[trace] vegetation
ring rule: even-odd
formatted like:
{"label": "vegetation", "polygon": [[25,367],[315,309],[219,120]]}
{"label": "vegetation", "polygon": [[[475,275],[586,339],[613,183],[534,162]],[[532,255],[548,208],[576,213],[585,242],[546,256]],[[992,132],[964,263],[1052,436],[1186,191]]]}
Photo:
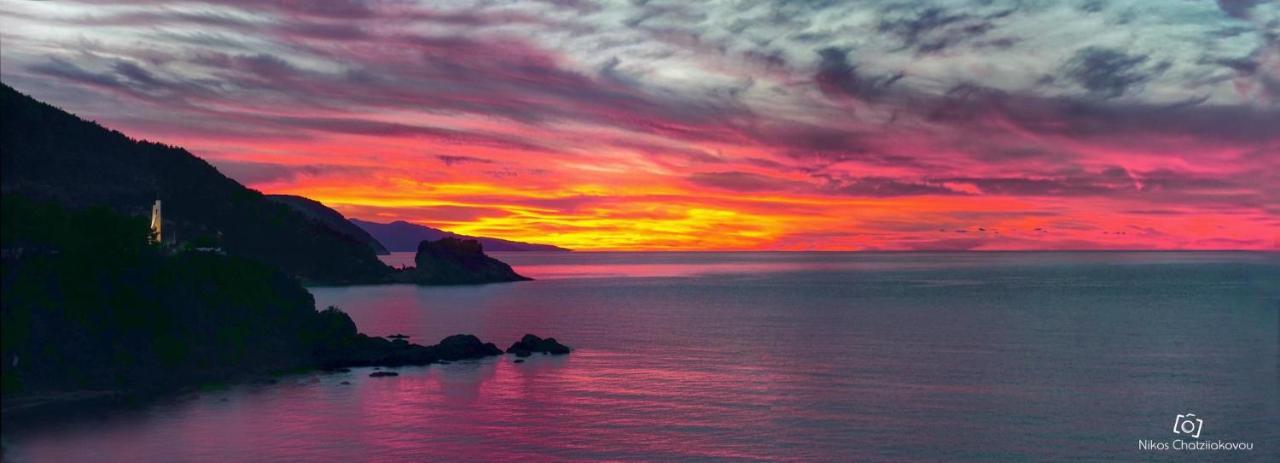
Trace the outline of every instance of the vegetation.
{"label": "vegetation", "polygon": [[147,223],[140,218],[123,216],[103,207],[72,210],[50,203],[3,195],[3,256],[0,320],[2,327],[3,385],[5,394],[47,391],[94,390],[162,390],[184,385],[308,367],[420,364],[501,354],[500,350],[469,335],[453,336],[432,347],[362,335],[348,316],[334,307],[317,312],[312,297],[294,278],[256,261],[217,253],[180,250],[149,244]]}
{"label": "vegetation", "polygon": [[142,219],[122,216],[102,207],[76,211],[5,195],[3,199],[3,347],[5,392],[53,389],[131,389],[159,387],[225,377],[236,371],[267,371],[309,365],[310,349],[323,330],[310,294],[288,275],[247,259],[202,252],[181,252],[171,255],[147,242],[148,224]]}
{"label": "vegetation", "polygon": [[[496,270],[511,269],[476,252],[435,256],[440,265],[448,265],[449,282],[393,270],[381,263],[365,240],[350,236],[238,184],[181,148],[133,140],[34,100],[0,84],[0,189],[3,266],[0,272],[0,363],[6,400],[14,394],[93,390],[144,391],[317,366],[420,364],[501,354],[501,349],[467,335],[452,336],[430,347],[362,335],[347,315],[334,308],[319,312],[301,282],[336,284],[399,281],[429,284],[464,282],[469,270],[486,279]],[[166,242],[153,245],[146,218],[155,199],[163,200]]]}
{"label": "vegetation", "polygon": [[334,284],[378,282],[387,280],[391,270],[379,261],[368,244],[337,231],[228,178],[206,162],[177,147],[129,139],[125,135],[74,116],[0,85],[0,174],[3,193],[56,202],[74,209],[101,206],[124,215],[146,215],[155,200],[163,200],[166,235],[182,241],[214,236],[225,253],[259,261],[311,282]]}

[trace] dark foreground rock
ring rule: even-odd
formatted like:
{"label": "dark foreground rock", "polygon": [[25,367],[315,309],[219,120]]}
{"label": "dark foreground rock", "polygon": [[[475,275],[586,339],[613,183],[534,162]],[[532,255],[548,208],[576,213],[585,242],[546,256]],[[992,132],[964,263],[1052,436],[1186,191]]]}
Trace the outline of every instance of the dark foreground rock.
{"label": "dark foreground rock", "polygon": [[571,349],[552,338],[543,339],[531,334],[525,334],[521,340],[515,343],[505,351],[514,354],[518,357],[527,357],[534,353],[540,353],[556,355],[561,355],[570,353]]}
{"label": "dark foreground rock", "polygon": [[446,338],[436,345],[424,346],[401,341],[389,341],[383,338],[358,334],[341,345],[318,353],[317,358],[327,368],[370,366],[426,365],[451,361],[479,359],[494,356],[501,355],[502,351],[492,343],[484,343],[472,335],[456,335]]}
{"label": "dark foreground rock", "polygon": [[433,346],[439,359],[448,361],[480,358],[501,355],[503,351],[492,343],[484,343],[475,336],[467,334],[460,334],[447,337],[438,344]]}
{"label": "dark foreground rock", "polygon": [[477,241],[452,238],[443,238],[436,241],[423,241],[419,244],[415,260],[416,268],[402,269],[396,278],[404,282],[428,285],[448,285],[522,281],[530,279],[516,273],[509,265],[484,254],[481,244]]}
{"label": "dark foreground rock", "polygon": [[369,336],[357,332],[355,324],[347,314],[335,308],[330,308],[320,312],[324,334],[315,353],[316,360],[325,368],[339,368],[361,366],[380,366],[425,365],[445,361],[469,360],[501,355],[502,351],[492,343],[485,343],[474,335],[462,334],[446,337],[438,345],[424,346],[410,343],[402,339],[389,340],[385,338]]}

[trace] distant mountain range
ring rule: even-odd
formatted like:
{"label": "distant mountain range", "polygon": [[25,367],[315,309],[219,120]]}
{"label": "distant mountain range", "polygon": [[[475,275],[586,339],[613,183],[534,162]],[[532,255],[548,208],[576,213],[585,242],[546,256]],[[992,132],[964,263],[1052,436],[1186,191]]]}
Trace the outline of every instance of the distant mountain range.
{"label": "distant mountain range", "polygon": [[317,221],[342,234],[364,243],[374,250],[376,254],[383,255],[389,254],[388,250],[376,239],[363,229],[349,221],[343,215],[319,202],[306,197],[291,195],[265,195],[270,200],[287,205],[311,219]]}
{"label": "distant mountain range", "polygon": [[481,243],[485,251],[570,251],[567,249],[551,245],[525,243],[500,239],[468,236],[402,221],[387,223],[370,222],[356,219],[349,219],[350,222],[367,232],[392,252],[409,252],[416,251],[420,242],[426,240],[432,241],[448,237],[467,239],[473,239]]}
{"label": "distant mountain range", "polygon": [[472,239],[480,242],[486,251],[569,251],[568,249],[547,245],[526,243],[493,238],[466,236],[403,221],[397,221],[390,223],[379,223],[347,218],[337,211],[317,201],[305,197],[292,195],[265,195],[268,199],[291,207],[309,218],[353,239],[365,243],[379,255],[384,255],[390,252],[416,252],[421,241],[435,241],[444,238]]}
{"label": "distant mountain range", "polygon": [[386,281],[394,271],[379,261],[368,241],[340,227],[334,228],[332,218],[313,219],[285,204],[273,201],[227,177],[205,161],[178,147],[136,140],[33,99],[5,85],[0,85],[0,190],[4,195],[56,202],[72,209],[103,205],[125,215],[146,216],[155,200],[162,200],[165,235],[182,240],[216,241],[227,254],[261,261],[307,281],[325,283],[357,283]]}

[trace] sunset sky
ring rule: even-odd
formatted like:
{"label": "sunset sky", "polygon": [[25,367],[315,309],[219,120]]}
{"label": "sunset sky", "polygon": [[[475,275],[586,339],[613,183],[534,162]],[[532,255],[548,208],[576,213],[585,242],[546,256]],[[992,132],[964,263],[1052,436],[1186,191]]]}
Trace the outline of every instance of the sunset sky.
{"label": "sunset sky", "polygon": [[253,189],[312,197],[351,217],[382,222],[405,220],[462,233],[590,249],[819,249],[846,250],[982,249],[1280,249],[1280,2],[1260,0],[1061,0],[619,2],[585,0],[429,2],[252,1],[172,2],[160,7],[126,1],[0,2],[0,79],[18,90],[132,136],[182,146]]}

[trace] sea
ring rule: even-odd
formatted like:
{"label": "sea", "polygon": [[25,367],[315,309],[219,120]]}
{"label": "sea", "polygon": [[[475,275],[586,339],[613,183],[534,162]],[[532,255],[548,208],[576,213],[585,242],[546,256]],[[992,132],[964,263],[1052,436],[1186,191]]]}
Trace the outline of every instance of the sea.
{"label": "sea", "polygon": [[[395,369],[399,377],[370,377],[373,368],[292,374],[273,384],[245,384],[210,390],[4,436],[6,461],[525,461],[1280,461],[1280,253],[1222,252],[831,252],[547,253],[492,253],[534,281],[476,286],[426,287],[403,285],[310,288],[318,307],[337,306],[351,315],[361,331],[373,335],[407,334],[412,342],[431,344],[451,334],[470,333],[505,348],[526,333],[555,338],[575,349],[568,356],[498,357],[487,360]],[[411,262],[411,254],[385,256],[391,264]]]}

